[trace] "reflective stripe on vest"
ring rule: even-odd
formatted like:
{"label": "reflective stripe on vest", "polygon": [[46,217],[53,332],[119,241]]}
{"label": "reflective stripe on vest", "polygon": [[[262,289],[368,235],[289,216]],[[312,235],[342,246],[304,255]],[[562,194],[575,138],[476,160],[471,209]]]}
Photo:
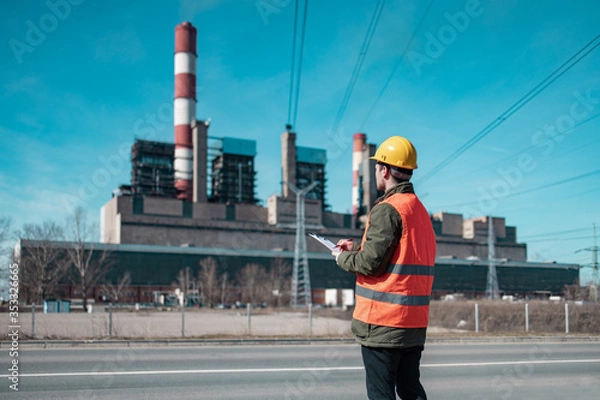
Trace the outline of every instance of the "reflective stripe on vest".
{"label": "reflective stripe on vest", "polygon": [[[401,239],[384,274],[377,276],[358,275],[356,283],[356,306],[353,315],[355,319],[371,324],[402,328],[419,328],[428,326],[429,305],[433,280],[433,266],[435,262],[435,237],[429,215],[417,197],[413,194],[404,193],[392,195],[383,201],[393,206],[398,212],[402,219],[403,230]],[[369,217],[363,238],[363,245],[366,239],[366,232],[370,224]]]}
{"label": "reflective stripe on vest", "polygon": [[429,305],[430,300],[430,296],[409,296],[400,294],[388,293],[380,292],[365,288],[361,286],[356,286],[356,295],[362,297],[369,299],[393,304],[404,305],[420,306],[425,305]]}

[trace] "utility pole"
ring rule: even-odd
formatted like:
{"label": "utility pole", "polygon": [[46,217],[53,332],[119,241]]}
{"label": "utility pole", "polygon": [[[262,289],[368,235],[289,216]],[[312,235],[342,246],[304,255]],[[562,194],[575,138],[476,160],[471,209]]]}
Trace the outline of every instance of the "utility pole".
{"label": "utility pole", "polygon": [[242,203],[242,164],[240,163],[238,163],[238,202],[241,203]]}
{"label": "utility pole", "polygon": [[488,272],[487,276],[486,297],[488,299],[494,300],[499,298],[499,291],[495,261],[496,263],[495,254],[495,237],[493,227],[492,217],[488,215],[488,237],[487,241],[488,247]]}
{"label": "utility pole", "polygon": [[286,182],[288,186],[296,195],[296,232],[292,284],[292,307],[307,306],[312,304],[309,263],[308,262],[306,241],[305,228],[305,197],[319,182],[313,182],[303,189],[299,189],[293,184]]}
{"label": "utility pole", "polygon": [[592,247],[584,248],[576,251],[576,252],[587,251],[592,251],[592,262],[591,266],[592,270],[592,280],[590,284],[590,296],[596,303],[598,299],[599,274],[598,271],[598,254],[599,248],[596,243],[596,226],[594,222],[593,227],[593,243]]}

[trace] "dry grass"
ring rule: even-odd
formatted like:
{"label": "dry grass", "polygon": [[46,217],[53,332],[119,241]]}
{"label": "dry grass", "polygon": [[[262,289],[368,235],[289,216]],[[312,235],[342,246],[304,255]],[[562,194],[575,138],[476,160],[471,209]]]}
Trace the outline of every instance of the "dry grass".
{"label": "dry grass", "polygon": [[[526,315],[524,302],[509,303],[503,302],[477,301],[479,312],[479,332],[498,333],[521,333],[525,332]],[[436,326],[451,329],[459,328],[460,321],[465,321],[461,325],[461,329],[475,331],[475,301],[432,302],[430,309],[430,326]],[[530,301],[529,306],[529,333],[562,333],[566,332],[565,313],[565,303],[559,303],[536,301]],[[569,333],[594,334],[600,334],[600,304],[595,303],[583,304],[568,303]]]}

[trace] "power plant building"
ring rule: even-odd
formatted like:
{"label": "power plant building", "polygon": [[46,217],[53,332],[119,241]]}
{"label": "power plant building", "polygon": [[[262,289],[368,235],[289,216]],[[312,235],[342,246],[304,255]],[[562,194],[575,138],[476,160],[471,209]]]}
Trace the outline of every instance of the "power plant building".
{"label": "power plant building", "polygon": [[[258,263],[267,267],[274,259],[293,260],[296,243],[296,190],[317,183],[305,197],[305,228],[332,239],[352,238],[360,242],[367,215],[379,194],[375,186],[373,154],[376,146],[368,143],[366,133],[355,133],[352,160],[352,213],[333,213],[327,202],[326,151],[321,149],[296,145],[296,140],[301,138],[289,125],[281,135],[281,194],[271,195],[263,207],[256,196],[255,156],[261,151],[256,141],[246,138],[208,138],[209,121],[196,120],[196,29],[187,22],[176,27],[175,63],[174,144],[136,140],[132,148],[131,190],[119,190],[101,209],[101,244],[96,244],[95,250],[108,249],[115,255],[115,266],[107,279],[112,279],[126,271],[130,272],[134,301],[147,301],[146,294],[172,285],[177,273],[186,266],[197,268],[200,260],[210,256],[216,258],[221,269],[233,274],[249,263]],[[489,261],[488,229],[491,224],[500,292],[525,295],[541,291],[560,293],[564,285],[576,283],[580,266],[572,264],[527,263],[527,245],[517,241],[516,227],[506,225],[504,218],[487,216],[465,219],[462,215],[442,212],[430,215],[437,239],[434,296],[457,292],[467,292],[474,296],[484,295]],[[306,240],[312,287],[316,289],[336,288],[349,289],[354,287],[354,277],[338,268],[329,251],[315,240]],[[21,253],[26,254],[31,242],[20,241]],[[218,145],[209,147],[209,139]]]}

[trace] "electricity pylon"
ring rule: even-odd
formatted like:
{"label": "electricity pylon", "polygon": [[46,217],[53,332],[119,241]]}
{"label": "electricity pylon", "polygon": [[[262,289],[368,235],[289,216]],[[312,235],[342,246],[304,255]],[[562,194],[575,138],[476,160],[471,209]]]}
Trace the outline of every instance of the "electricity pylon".
{"label": "electricity pylon", "polygon": [[575,251],[577,252],[583,251],[592,251],[592,262],[591,266],[592,270],[592,281],[590,284],[590,297],[594,299],[594,301],[598,301],[598,286],[600,282],[599,280],[598,267],[598,254],[599,248],[596,244],[596,227],[593,223],[593,246]]}
{"label": "electricity pylon", "polygon": [[486,298],[494,300],[499,298],[499,289],[496,269],[495,248],[494,232],[493,227],[492,218],[490,215],[488,218],[488,238],[487,242],[488,246],[488,270],[487,279],[486,294]]}
{"label": "electricity pylon", "polygon": [[287,182],[288,187],[296,194],[296,232],[294,256],[292,283],[292,300],[291,298],[292,307],[307,306],[312,304],[309,263],[308,262],[305,229],[305,197],[319,182],[313,182],[303,189],[299,189],[291,183]]}

